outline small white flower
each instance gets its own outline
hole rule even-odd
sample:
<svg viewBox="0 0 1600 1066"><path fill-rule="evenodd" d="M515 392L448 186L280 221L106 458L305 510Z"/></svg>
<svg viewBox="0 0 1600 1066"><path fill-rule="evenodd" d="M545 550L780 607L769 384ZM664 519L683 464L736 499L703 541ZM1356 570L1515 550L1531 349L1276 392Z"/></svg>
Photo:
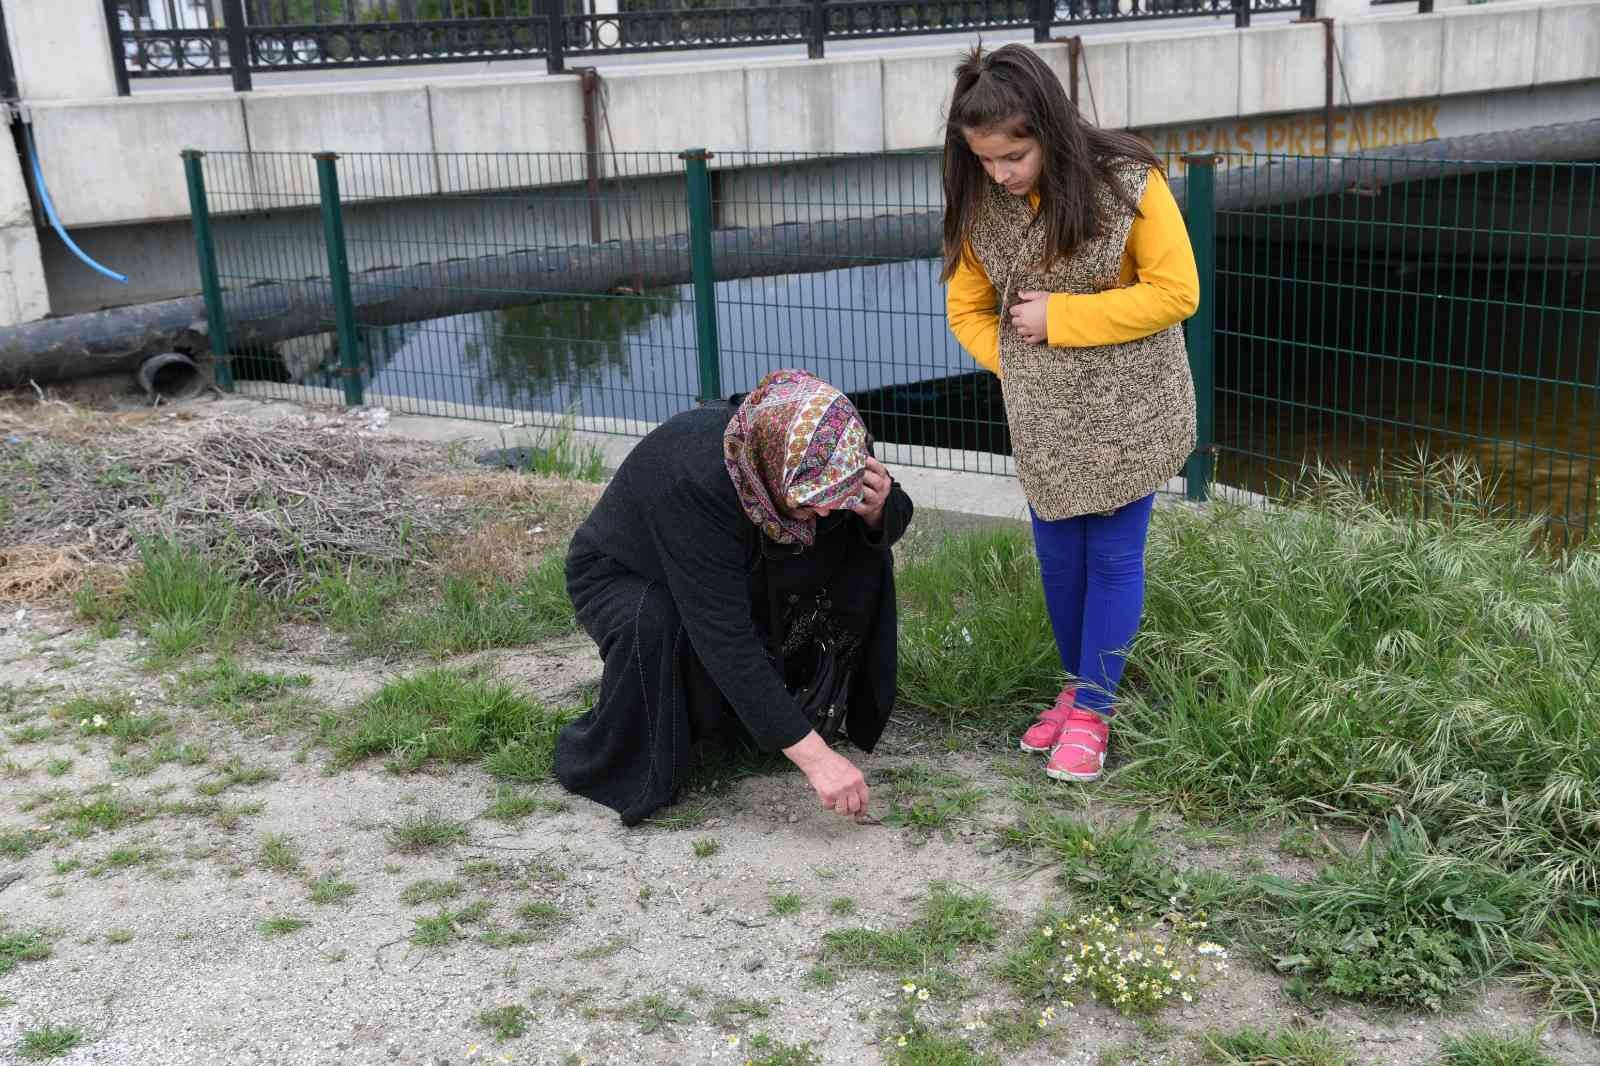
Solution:
<svg viewBox="0 0 1600 1066"><path fill-rule="evenodd" d="M740 1044L740 1038L736 1035L731 1035L727 1037L727 1043L730 1048L737 1048Z"/></svg>
<svg viewBox="0 0 1600 1066"><path fill-rule="evenodd" d="M961 633L964 641L968 644L972 644L972 637L968 628L963 626Z"/></svg>
<svg viewBox="0 0 1600 1066"><path fill-rule="evenodd" d="M920 1001L927 1001L929 998L929 990L926 988L919 988L916 993L916 998Z"/></svg>
<svg viewBox="0 0 1600 1066"><path fill-rule="evenodd" d="M917 989L915 983L907 982L901 986L903 992L908 995L914 994Z"/></svg>

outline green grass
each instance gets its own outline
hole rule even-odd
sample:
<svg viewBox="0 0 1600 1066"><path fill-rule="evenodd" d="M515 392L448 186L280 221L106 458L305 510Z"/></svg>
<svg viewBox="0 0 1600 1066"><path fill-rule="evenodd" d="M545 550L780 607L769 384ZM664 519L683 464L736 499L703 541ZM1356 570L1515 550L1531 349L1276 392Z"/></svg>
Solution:
<svg viewBox="0 0 1600 1066"><path fill-rule="evenodd" d="M517 1038L525 1035L527 1031L527 1023L531 1015L527 1008L521 1005L507 1005L482 1011L477 1016L476 1020L479 1027L485 1029L499 1042Z"/></svg>
<svg viewBox="0 0 1600 1066"><path fill-rule="evenodd" d="M38 1061L60 1056L84 1043L84 1035L81 1029L73 1026L47 1024L37 1028L23 1031L18 1049L21 1059L28 1061Z"/></svg>
<svg viewBox="0 0 1600 1066"><path fill-rule="evenodd" d="M38 930L25 931L12 928L0 918L0 976L13 971L19 963L41 961L49 957L51 952L49 940L45 932Z"/></svg>
<svg viewBox="0 0 1600 1066"><path fill-rule="evenodd" d="M112 794L102 793L90 796L67 798L55 804L50 811L50 820L66 822L69 834L78 837L86 837L97 831L112 832L150 817L149 809L136 801Z"/></svg>
<svg viewBox="0 0 1600 1066"><path fill-rule="evenodd" d="M282 833L270 833L262 836L259 857L260 864L271 871L290 875L300 868L299 848L290 837Z"/></svg>
<svg viewBox="0 0 1600 1066"><path fill-rule="evenodd" d="M698 860L712 857L720 850L721 846L720 842L713 838L701 838L692 842L693 853Z"/></svg>
<svg viewBox="0 0 1600 1066"><path fill-rule="evenodd" d="M1442 1042L1438 1066L1556 1066L1553 1060L1540 1051L1536 1035L1505 1036L1489 1033L1470 1033L1458 1036L1448 1037Z"/></svg>
<svg viewBox="0 0 1600 1066"><path fill-rule="evenodd" d="M519 919L532 931L541 935L550 933L569 921L569 916L556 905L542 901L531 901L518 907L516 913Z"/></svg>
<svg viewBox="0 0 1600 1066"><path fill-rule="evenodd" d="M93 876L102 876L108 873L128 870L138 867L158 864L166 859L166 854L161 848L147 845L133 845L115 848L108 852L105 857L91 867L89 872Z"/></svg>
<svg viewBox="0 0 1600 1066"><path fill-rule="evenodd" d="M830 931L824 936L823 961L882 970L907 971L951 961L962 948L985 947L994 943L999 935L993 898L981 893L966 893L946 883L934 882L917 918L898 931L880 931L861 928Z"/></svg>
<svg viewBox="0 0 1600 1066"><path fill-rule="evenodd" d="M121 596L122 617L132 621L139 633L150 641L150 656L156 662L169 662L203 649L224 650L261 625L266 613L262 599L229 563L188 549L173 540L153 539L141 542L139 561L130 573Z"/></svg>
<svg viewBox="0 0 1600 1066"><path fill-rule="evenodd" d="M837 916L852 916L856 910L856 903L851 897L837 897L830 901L828 909L833 914Z"/></svg>
<svg viewBox="0 0 1600 1066"><path fill-rule="evenodd" d="M77 697L61 705L55 713L82 734L107 736L125 744L146 742L171 727L160 714L140 713L136 699L130 694L116 694Z"/></svg>
<svg viewBox="0 0 1600 1066"><path fill-rule="evenodd" d="M453 820L436 811L427 811L408 818L393 826L388 833L389 844L394 850L404 853L418 853L450 847L468 840L469 832L466 823Z"/></svg>
<svg viewBox="0 0 1600 1066"><path fill-rule="evenodd" d="M1468 979L1487 976L1511 964L1518 943L1543 926L1548 900L1541 897L1539 881L1528 872L1510 875L1488 864L1439 850L1420 828L1391 819L1387 833L1361 854L1327 868L1313 881L1296 885L1270 878L1265 881L1282 917L1267 926L1277 936L1277 969L1302 976L1324 992L1365 1001L1439 1010L1454 1000Z"/></svg>
<svg viewBox="0 0 1600 1066"><path fill-rule="evenodd" d="M899 648L899 696L904 702L941 711L951 718L1009 725L1025 707L1053 698L1060 686L1061 670L1045 607L1036 562L1025 534L997 531L945 538L928 556L908 561L895 577L902 608Z"/></svg>
<svg viewBox="0 0 1600 1066"><path fill-rule="evenodd" d="M497 785L491 805L483 811L481 817L509 823L519 822L541 811L558 812L566 809L565 802L545 799L508 784Z"/></svg>
<svg viewBox="0 0 1600 1066"><path fill-rule="evenodd" d="M50 842L53 838L49 832L35 828L0 830L0 858L23 859Z"/></svg>
<svg viewBox="0 0 1600 1066"><path fill-rule="evenodd" d="M47 742L55 736L56 730L54 726L48 723L33 722L11 730L8 735L9 739L15 744L22 745Z"/></svg>
<svg viewBox="0 0 1600 1066"><path fill-rule="evenodd" d="M991 1053L979 1052L961 1038L935 1033L919 1027L904 1034L904 1045L896 1041L887 1042L888 1061L895 1066L1000 1066L1000 1059Z"/></svg>
<svg viewBox="0 0 1600 1066"><path fill-rule="evenodd" d="M344 902L356 895L359 890L356 884L340 880L336 874L329 873L319 876L309 884L309 897L312 903L319 905L330 905Z"/></svg>
<svg viewBox="0 0 1600 1066"><path fill-rule="evenodd" d="M925 839L934 832L948 830L955 822L964 820L980 806L986 795L982 790L970 787L959 775L931 770L921 762L885 768L876 775L885 788L889 807L883 818L884 823L909 829L918 838Z"/></svg>
<svg viewBox="0 0 1600 1066"><path fill-rule="evenodd" d="M795 1046L774 1039L764 1033L758 1033L748 1039L750 1054L744 1066L822 1066L822 1060L808 1041Z"/></svg>
<svg viewBox="0 0 1600 1066"><path fill-rule="evenodd" d="M328 626L348 635L358 652L388 656L420 654L440 658L493 648L525 646L572 630L576 626L564 581L564 553L556 551L528 569L518 582L496 575L446 574L435 589L413 589L404 574L397 571L333 572L324 575L308 596L315 612Z"/></svg>
<svg viewBox="0 0 1600 1066"><path fill-rule="evenodd" d="M1231 1066L1356 1066L1356 1061L1346 1047L1324 1029L1300 1029L1271 1033L1261 1030L1246 1028L1233 1033L1206 1033L1201 1039L1208 1061Z"/></svg>
<svg viewBox="0 0 1600 1066"><path fill-rule="evenodd" d="M635 999L622 1008L622 1013L634 1021L641 1035L670 1034L674 1025L683 1024L693 1021L693 1015L662 993L653 993Z"/></svg>
<svg viewBox="0 0 1600 1066"><path fill-rule="evenodd" d="M456 911L442 906L437 914L430 916L421 916L413 919L414 927L410 939L413 944L424 947L441 947L451 943L463 935L462 927L483 922L488 916L489 906L481 901Z"/></svg>
<svg viewBox="0 0 1600 1066"><path fill-rule="evenodd" d="M135 939L135 935L131 930L121 929L117 929L108 932L105 936L105 940L108 944L115 945L122 945L130 942Z"/></svg>
<svg viewBox="0 0 1600 1066"><path fill-rule="evenodd" d="M576 439L575 416L569 413L556 426L540 427L536 435L528 443L524 456L524 464L518 468L523 473L600 483L604 478L605 466L603 450L591 443L581 443Z"/></svg>
<svg viewBox="0 0 1600 1066"><path fill-rule="evenodd" d="M313 721L317 705L305 695L312 682L310 675L278 673L245 669L233 657L224 655L207 665L186 670L179 674L173 686L174 697L192 706L210 710L250 733L277 733L291 727L307 725Z"/></svg>
<svg viewBox="0 0 1600 1066"><path fill-rule="evenodd" d="M247 787L279 779L279 774L271 768L246 766L241 759L236 756L217 768L214 776L196 785L194 790L202 796L214 797L234 787Z"/></svg>
<svg viewBox="0 0 1600 1066"><path fill-rule="evenodd" d="M1594 1031L1600 1032L1600 922L1592 916L1586 918L1557 920L1548 927L1543 938L1537 941L1525 941L1518 946L1518 958L1527 968L1523 975L1524 982L1546 994L1549 1011Z"/></svg>
<svg viewBox="0 0 1600 1066"><path fill-rule="evenodd" d="M805 902L804 897L796 893L782 893L780 894L769 894L769 906L772 914L778 916L791 916L798 913L804 908Z"/></svg>
<svg viewBox="0 0 1600 1066"><path fill-rule="evenodd" d="M465 890L461 882L453 880L443 881L424 879L407 886L400 894L401 902L410 906L414 906L458 898Z"/></svg>
<svg viewBox="0 0 1600 1066"><path fill-rule="evenodd" d="M274 938L293 934L311 925L310 920L294 915L280 915L263 920L258 926L264 936Z"/></svg>
<svg viewBox="0 0 1600 1066"><path fill-rule="evenodd" d="M743 1029L753 1022L770 1017L771 1009L767 1002L759 999L743 997L725 997L719 999L712 1007L708 1020L714 1027L729 1031Z"/></svg>
<svg viewBox="0 0 1600 1066"><path fill-rule="evenodd" d="M1600 629L1600 554L1587 547L1564 559L1529 550L1531 525L1502 523L1485 513L1483 488L1460 470L1439 467L1400 472L1389 484L1422 483L1431 495L1426 517L1412 497L1384 503L1329 475L1309 486L1310 503L1273 513L1214 505L1203 512L1160 513L1150 536L1146 618L1130 658L1131 695L1118 720L1119 748L1129 763L1119 781L1158 799L1214 813L1299 810L1368 820L1400 807L1460 856L1534 874L1553 898L1600 897L1600 856L1586 818L1600 807L1600 744L1595 743Z"/></svg>
<svg viewBox="0 0 1600 1066"><path fill-rule="evenodd" d="M497 776L525 782L543 781L550 777L556 732L580 712L547 708L526 698L509 685L499 684L470 671L434 667L392 682L354 709L353 725L335 741L337 762L348 766L368 757L386 756L389 768L398 772L415 771L432 762L469 762L482 759L487 769Z"/></svg>

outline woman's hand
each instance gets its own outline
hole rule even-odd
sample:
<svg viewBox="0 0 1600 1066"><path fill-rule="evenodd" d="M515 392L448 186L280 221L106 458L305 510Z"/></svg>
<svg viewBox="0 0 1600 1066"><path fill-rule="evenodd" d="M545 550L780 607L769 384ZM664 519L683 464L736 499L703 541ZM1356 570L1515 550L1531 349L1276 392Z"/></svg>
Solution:
<svg viewBox="0 0 1600 1066"><path fill-rule="evenodd" d="M875 532L882 528L884 506L892 487L892 480L886 468L875 457L867 456L860 502L853 505L852 509Z"/></svg>
<svg viewBox="0 0 1600 1066"><path fill-rule="evenodd" d="M830 749L814 730L799 742L784 749L784 753L802 770L816 793L823 808L848 817L865 815L868 807L869 789L862 774L849 760Z"/></svg>
<svg viewBox="0 0 1600 1066"><path fill-rule="evenodd" d="M1021 337L1029 343L1042 344L1048 341L1048 300L1051 294L1047 292L1030 291L1019 293L1017 301L1009 308L1013 326Z"/></svg>

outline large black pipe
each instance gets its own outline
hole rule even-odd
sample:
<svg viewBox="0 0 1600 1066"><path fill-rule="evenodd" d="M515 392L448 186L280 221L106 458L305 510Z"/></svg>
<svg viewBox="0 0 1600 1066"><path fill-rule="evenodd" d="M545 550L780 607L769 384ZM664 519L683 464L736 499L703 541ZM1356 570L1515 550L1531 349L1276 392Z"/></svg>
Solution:
<svg viewBox="0 0 1600 1066"><path fill-rule="evenodd" d="M362 273L351 279L358 322L376 326L531 304L548 298L612 292L622 286L662 287L692 280L687 235L666 238L523 252ZM1340 159L1278 159L1257 166L1224 169L1217 175L1216 200L1218 210L1246 210L1349 190L1371 191L1403 181L1452 177L1490 166L1600 158L1600 120L1438 140ZM170 351L204 353L208 348L204 301L197 296L65 317L0 329L0 386L132 371L150 355ZM941 213L929 212L715 232L712 252L719 280L804 273L938 256L941 242ZM226 297L231 349L259 348L281 340L330 331L335 317L327 281L269 284L229 292ZM1172 182L1181 204L1184 180Z"/></svg>

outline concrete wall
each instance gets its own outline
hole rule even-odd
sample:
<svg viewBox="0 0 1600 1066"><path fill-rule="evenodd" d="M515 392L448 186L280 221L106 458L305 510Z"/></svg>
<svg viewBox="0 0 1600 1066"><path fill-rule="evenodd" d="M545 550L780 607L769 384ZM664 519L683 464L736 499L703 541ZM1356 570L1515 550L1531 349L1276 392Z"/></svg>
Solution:
<svg viewBox="0 0 1600 1066"><path fill-rule="evenodd" d="M17 154L10 151L0 151L0 327L42 318L50 309L49 294L32 215L30 200Z"/></svg>
<svg viewBox="0 0 1600 1066"><path fill-rule="evenodd" d="M116 97L116 86L103 0L26 0L6 5L5 19L21 98L28 101Z"/></svg>
<svg viewBox="0 0 1600 1066"><path fill-rule="evenodd" d="M527 184L515 166L433 159L434 153L572 152L583 150L582 91L578 78L510 73L502 77L366 80L347 88L144 94L127 99L33 103L32 114L50 184L68 225L87 226L185 216L188 208L177 155L186 147L266 153L338 150L345 191L366 196L426 195L458 188L503 189ZM604 78L610 139L628 158L632 173L675 173L677 149L701 145L720 152L714 166L743 166L742 153L823 153L895 151L939 146L958 45L942 44L858 58L784 62L718 61L610 69ZM1567 3L1497 3L1424 16L1407 14L1348 20L1337 29L1344 68L1337 84L1340 104L1360 105L1482 93L1556 82L1600 79L1600 0ZM1080 97L1082 109L1105 126L1145 128L1307 111L1323 106L1323 26L1285 25L1098 35L1086 42ZM314 168L267 158L254 178L263 206L315 196ZM1038 47L1065 80L1069 66L1065 43ZM403 153L393 160L362 158L368 152Z"/></svg>

